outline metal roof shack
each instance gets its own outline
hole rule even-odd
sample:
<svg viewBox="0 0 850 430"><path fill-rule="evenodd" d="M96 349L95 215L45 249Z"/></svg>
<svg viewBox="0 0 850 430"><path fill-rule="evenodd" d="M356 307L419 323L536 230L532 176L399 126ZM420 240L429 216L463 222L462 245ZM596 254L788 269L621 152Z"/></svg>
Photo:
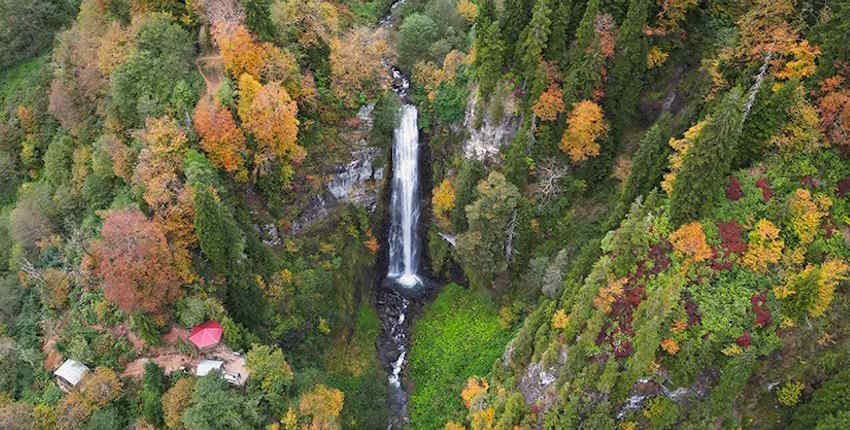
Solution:
<svg viewBox="0 0 850 430"><path fill-rule="evenodd" d="M198 365L196 371L196 376L204 376L208 375L211 371L217 371L221 372L224 362L217 360L201 360Z"/></svg>
<svg viewBox="0 0 850 430"><path fill-rule="evenodd" d="M89 372L89 368L80 362L70 359L64 362L54 373L61 388L65 391L69 391L78 385L84 376L85 374Z"/></svg>

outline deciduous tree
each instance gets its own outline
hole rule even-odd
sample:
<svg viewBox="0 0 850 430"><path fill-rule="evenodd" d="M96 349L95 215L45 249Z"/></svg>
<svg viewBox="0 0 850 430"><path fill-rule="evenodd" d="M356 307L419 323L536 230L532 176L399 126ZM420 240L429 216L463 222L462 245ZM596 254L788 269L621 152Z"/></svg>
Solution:
<svg viewBox="0 0 850 430"><path fill-rule="evenodd" d="M208 155L213 164L232 174L236 174L237 179L246 180L247 175L244 169L243 155L248 153L244 136L241 130L237 127L229 110L210 97L202 97L195 111L193 118L193 123L201 138L201 147Z"/></svg>
<svg viewBox="0 0 850 430"><path fill-rule="evenodd" d="M597 104L589 100L584 100L573 105L567 121L568 126L561 140L561 149L568 154L573 162L579 162L598 155L600 148L597 141L607 135L609 128L608 124L603 117L603 111Z"/></svg>

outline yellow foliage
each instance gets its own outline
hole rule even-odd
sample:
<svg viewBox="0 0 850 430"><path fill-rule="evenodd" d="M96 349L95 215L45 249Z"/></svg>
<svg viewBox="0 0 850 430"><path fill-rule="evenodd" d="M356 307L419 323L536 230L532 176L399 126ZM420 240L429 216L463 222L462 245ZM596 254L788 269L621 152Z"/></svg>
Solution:
<svg viewBox="0 0 850 430"><path fill-rule="evenodd" d="M812 242L816 236L822 219L828 215L832 202L828 196L823 195L819 195L813 200L810 191L799 187L796 191L790 202L792 228L802 244L806 245Z"/></svg>
<svg viewBox="0 0 850 430"><path fill-rule="evenodd" d="M647 54L647 65L649 69L653 69L660 66L664 64L669 56L669 54L663 51L656 46L653 46L651 50Z"/></svg>
<svg viewBox="0 0 850 430"><path fill-rule="evenodd" d="M472 414L471 419L472 429L477 430L489 430L493 428L493 424L495 419L495 411L493 407L489 407L485 409Z"/></svg>
<svg viewBox="0 0 850 430"><path fill-rule="evenodd" d="M555 84L551 84L545 92L542 93L533 107L533 111L537 117L544 121L552 121L556 119L559 114L564 112L565 108L563 100L563 94L559 86Z"/></svg>
<svg viewBox="0 0 850 430"><path fill-rule="evenodd" d="M678 344L675 340L671 338L666 338L661 343L661 348L666 352L671 355L676 355L680 348L679 348Z"/></svg>
<svg viewBox="0 0 850 430"><path fill-rule="evenodd" d="M459 0L457 4L456 9L459 15L464 18L465 21L469 23L473 23L476 19L478 15L478 8L476 4L469 0Z"/></svg>
<svg viewBox="0 0 850 430"><path fill-rule="evenodd" d="M744 255L742 263L744 266L756 273L763 273L769 264L773 264L779 261L784 247L784 241L779 238L779 229L767 219L761 219L756 225L755 229L749 234L749 241L747 253Z"/></svg>
<svg viewBox="0 0 850 430"><path fill-rule="evenodd" d="M674 251L678 254L686 257L689 262L700 262L708 259L712 257L713 253L712 249L708 246L702 226L698 221L683 225L669 236L669 238L673 246Z"/></svg>
<svg viewBox="0 0 850 430"><path fill-rule="evenodd" d="M606 136L610 125L604 120L602 108L591 100L584 100L574 104L567 120L567 128L561 140L561 149L568 154L573 162L582 161L598 155L600 148L597 140Z"/></svg>
<svg viewBox="0 0 850 430"><path fill-rule="evenodd" d="M449 179L444 179L437 188L433 189L432 204L432 209L435 216L442 226L446 227L451 224L450 220L448 216L455 207L455 190L453 185Z"/></svg>
<svg viewBox="0 0 850 430"><path fill-rule="evenodd" d="M552 327L556 329L564 329L567 325L569 321L569 317L566 313L564 309L559 309L553 314L552 321Z"/></svg>
<svg viewBox="0 0 850 430"><path fill-rule="evenodd" d="M691 127L684 133L683 139L678 139L670 138L669 143L674 152L668 158L670 164L669 171L665 174L661 184L662 189L668 194L668 196L672 194L673 187L677 173L681 168L687 153L693 144L694 140L698 137L708 120L707 118Z"/></svg>
<svg viewBox="0 0 850 430"><path fill-rule="evenodd" d="M721 350L722 353L727 356L734 356L739 354L743 352L743 351L740 346L734 343L732 343Z"/></svg>
<svg viewBox="0 0 850 430"><path fill-rule="evenodd" d="M297 416L291 407L288 408L286 413L282 419L281 422L286 430L295 430L297 425Z"/></svg>
<svg viewBox="0 0 850 430"><path fill-rule="evenodd" d="M467 409L471 408L477 398L486 394L487 390L489 389L489 385L485 377L480 379L473 377L469 377L466 385L462 391L461 396Z"/></svg>
<svg viewBox="0 0 850 430"><path fill-rule="evenodd" d="M687 321L685 320L678 320L673 323L672 328L673 332L676 333L680 333L687 329L688 325Z"/></svg>
<svg viewBox="0 0 850 430"><path fill-rule="evenodd" d="M344 395L342 391L319 384L314 387L308 392L302 395L298 405L299 412L303 415L307 415L312 416L312 428L317 429L339 429L340 427L336 420L343 407Z"/></svg>
<svg viewBox="0 0 850 430"><path fill-rule="evenodd" d="M809 45L808 41L804 39L801 43L795 45L790 48L789 53L794 59L786 63L783 69L775 73L776 78L781 79L803 78L812 75L816 69L815 59L821 54L819 47Z"/></svg>
<svg viewBox="0 0 850 430"><path fill-rule="evenodd" d="M466 430L464 426L454 421L448 421L445 426L443 430Z"/></svg>
<svg viewBox="0 0 850 430"><path fill-rule="evenodd" d="M814 302L808 309L810 315L814 317L819 317L823 315L833 300L834 291L840 281L847 279L848 265L841 260L833 259L825 262L821 267L818 280L818 294Z"/></svg>

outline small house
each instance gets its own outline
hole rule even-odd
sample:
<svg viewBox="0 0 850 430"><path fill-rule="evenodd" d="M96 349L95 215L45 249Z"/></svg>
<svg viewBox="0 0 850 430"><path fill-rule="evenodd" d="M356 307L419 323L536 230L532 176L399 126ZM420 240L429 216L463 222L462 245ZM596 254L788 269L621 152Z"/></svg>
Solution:
<svg viewBox="0 0 850 430"><path fill-rule="evenodd" d="M89 368L80 362L75 360L69 359L64 362L61 366L54 371L59 387L65 391L70 391L78 385L84 376L89 370Z"/></svg>
<svg viewBox="0 0 850 430"><path fill-rule="evenodd" d="M223 367L224 363L223 361L215 360L205 360L200 361L196 369L196 376L207 376L210 372L215 371L221 372Z"/></svg>
<svg viewBox="0 0 850 430"><path fill-rule="evenodd" d="M220 324L215 321L209 321L193 327L189 336L189 340L200 350L204 350L213 348L219 344L222 336L223 330Z"/></svg>

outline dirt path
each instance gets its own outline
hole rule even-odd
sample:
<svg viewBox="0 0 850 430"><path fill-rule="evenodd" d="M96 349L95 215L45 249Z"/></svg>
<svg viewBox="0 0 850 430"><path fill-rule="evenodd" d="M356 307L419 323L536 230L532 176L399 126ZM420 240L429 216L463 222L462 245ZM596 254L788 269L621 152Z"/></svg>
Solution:
<svg viewBox="0 0 850 430"><path fill-rule="evenodd" d="M197 58L195 62L198 71L205 83L208 95L215 95L220 85L223 78L223 58L219 55L211 55Z"/></svg>

